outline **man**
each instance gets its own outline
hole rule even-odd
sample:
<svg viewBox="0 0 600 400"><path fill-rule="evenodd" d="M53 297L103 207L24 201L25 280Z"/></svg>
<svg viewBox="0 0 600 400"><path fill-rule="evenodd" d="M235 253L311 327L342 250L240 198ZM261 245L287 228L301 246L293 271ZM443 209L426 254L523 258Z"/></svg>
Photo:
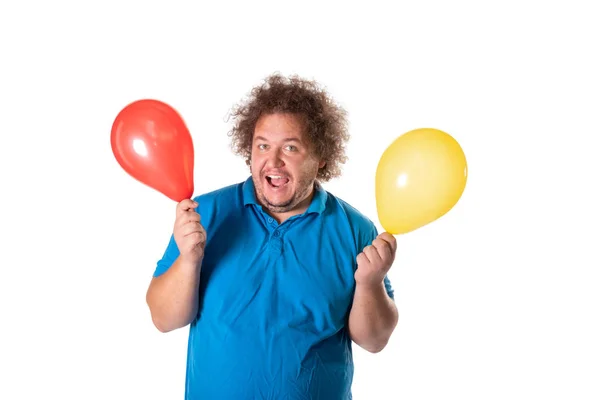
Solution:
<svg viewBox="0 0 600 400"><path fill-rule="evenodd" d="M186 382L186 399L242 400L247 399L351 399L353 372L351 341L371 352L379 352L385 347L397 323L398 316L387 274L394 260L396 249L395 237L385 233L378 235L373 223L347 203L324 190L320 183L340 175L340 164L345 161L344 144L348 138L344 110L336 106L314 82L294 77L288 79L273 75L252 91L249 99L232 111L236 122L230 134L235 151L245 157L252 175L247 180L182 202L177 205L173 234L164 255L158 262L146 297L153 321L159 331L166 332L190 325Z"/></svg>

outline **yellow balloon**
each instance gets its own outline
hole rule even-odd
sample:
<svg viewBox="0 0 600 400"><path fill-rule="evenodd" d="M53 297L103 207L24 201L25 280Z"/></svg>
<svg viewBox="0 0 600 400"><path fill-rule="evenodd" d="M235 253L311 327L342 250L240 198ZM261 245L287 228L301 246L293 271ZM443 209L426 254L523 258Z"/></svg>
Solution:
<svg viewBox="0 0 600 400"><path fill-rule="evenodd" d="M385 150L378 164L376 175L376 202L380 223L387 232L393 234L404 234L415 230L440 218L454 207L464 192L467 179L467 164L465 155L461 147L453 137L439 129L423 128L410 131L400 136Z"/></svg>

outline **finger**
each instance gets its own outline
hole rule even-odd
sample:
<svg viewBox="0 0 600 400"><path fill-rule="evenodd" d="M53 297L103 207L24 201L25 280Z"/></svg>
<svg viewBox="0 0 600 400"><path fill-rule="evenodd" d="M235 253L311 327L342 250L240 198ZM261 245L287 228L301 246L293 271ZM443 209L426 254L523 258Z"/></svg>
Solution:
<svg viewBox="0 0 600 400"><path fill-rule="evenodd" d="M206 240L206 237L200 232L193 232L186 236L186 240L189 240L188 244L189 243L194 246L202 246Z"/></svg>
<svg viewBox="0 0 600 400"><path fill-rule="evenodd" d="M385 240L381 238L376 238L373 242L373 248L374 246L377 250L379 254L382 259L391 259L393 256L393 249L391 244Z"/></svg>
<svg viewBox="0 0 600 400"><path fill-rule="evenodd" d="M193 200L189 199L185 199L183 200L177 204L176 210L176 214L179 215L187 211L192 210L198 207L198 203Z"/></svg>
<svg viewBox="0 0 600 400"><path fill-rule="evenodd" d="M189 222L198 222L198 224L201 220L201 215L194 211L187 211L180 214L177 219L177 224L180 225L185 224Z"/></svg>
<svg viewBox="0 0 600 400"><path fill-rule="evenodd" d="M381 257L379 254L378 250L372 245L367 245L363 251L371 263L376 263L380 261L381 261Z"/></svg>
<svg viewBox="0 0 600 400"><path fill-rule="evenodd" d="M397 248L397 242L395 237L391 234L387 232L385 232L381 234L377 237L389 243L391 249L393 254L396 252Z"/></svg>
<svg viewBox="0 0 600 400"><path fill-rule="evenodd" d="M364 252L361 252L356 258L357 264L361 264L368 263L369 261L367 257Z"/></svg>
<svg viewBox="0 0 600 400"><path fill-rule="evenodd" d="M185 237L190 239L195 245L200 245L204 244L206 240L206 236L204 232L192 232L187 236Z"/></svg>
<svg viewBox="0 0 600 400"><path fill-rule="evenodd" d="M203 232L204 230L201 224L197 222L189 222L180 227L182 228L180 230L181 233L184 237L192 233L199 232Z"/></svg>

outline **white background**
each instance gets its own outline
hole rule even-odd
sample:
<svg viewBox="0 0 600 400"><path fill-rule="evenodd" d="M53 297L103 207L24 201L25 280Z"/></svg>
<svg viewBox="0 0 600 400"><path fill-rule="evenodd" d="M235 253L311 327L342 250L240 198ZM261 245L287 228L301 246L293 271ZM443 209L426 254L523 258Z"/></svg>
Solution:
<svg viewBox="0 0 600 400"><path fill-rule="evenodd" d="M129 177L116 163L110 147L110 128L116 114L129 102L149 96L170 103L183 115L194 138L196 194L246 179L246 165L229 151L225 117L231 106L272 71L318 79L349 112L352 138L343 177L325 187L377 221L373 178L380 155L397 136L418 127L434 127L452 134L464 148L469 164L468 186L458 205L447 216L413 233L398 237L399 251L390 276L396 292L401 321L387 349L374 356L356 348L355 399L600 399L600 281L598 249L598 145L600 105L599 15L591 1L413 2L366 2L356 6L343 2L201 2L162 1L66 2L3 1L0 10L0 148L1 199L0 352L1 399L183 399L187 328L164 335L153 328L145 302L146 287L171 233L175 202Z"/></svg>

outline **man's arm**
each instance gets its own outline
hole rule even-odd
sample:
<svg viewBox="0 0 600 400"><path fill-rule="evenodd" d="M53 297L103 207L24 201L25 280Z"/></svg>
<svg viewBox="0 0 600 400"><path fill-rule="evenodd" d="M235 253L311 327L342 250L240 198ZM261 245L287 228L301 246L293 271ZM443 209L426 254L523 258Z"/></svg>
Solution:
<svg viewBox="0 0 600 400"><path fill-rule="evenodd" d="M168 332L185 326L192 322L197 314L199 298L200 265L194 265L194 263L187 263L179 257L165 273L157 277L153 277L148 289L146 296L146 301L150 310L153 323L160 332Z"/></svg>
<svg viewBox="0 0 600 400"><path fill-rule="evenodd" d="M164 256L160 263L160 270L156 272L147 290L146 299L154 325L160 332L168 332L185 326L192 322L196 316L198 311L200 276L206 238L206 232L200 222L201 218L194 208L199 206L197 202L187 199L179 203L177 207L177 214L173 234Z"/></svg>
<svg viewBox="0 0 600 400"><path fill-rule="evenodd" d="M386 288L387 273L394 262L396 250L396 239L388 233L382 233L356 257L358 266L355 275L356 287L352 306L349 317L349 331L351 339L359 346L372 353L377 353L385 348L398 322L398 311Z"/></svg>
<svg viewBox="0 0 600 400"><path fill-rule="evenodd" d="M398 311L393 301L387 293L384 283L373 285L361 284L357 283L352 306L349 318L349 331L351 339L358 345L368 351L374 353L379 352L385 348L398 322Z"/></svg>

